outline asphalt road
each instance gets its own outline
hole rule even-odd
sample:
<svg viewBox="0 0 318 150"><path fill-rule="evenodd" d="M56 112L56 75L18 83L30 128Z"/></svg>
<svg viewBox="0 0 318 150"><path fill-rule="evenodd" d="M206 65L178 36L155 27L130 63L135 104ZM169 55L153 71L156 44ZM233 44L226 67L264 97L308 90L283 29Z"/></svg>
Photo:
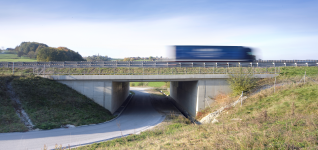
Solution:
<svg viewBox="0 0 318 150"><path fill-rule="evenodd" d="M175 111L177 110L168 102L163 98L157 97L155 98L145 91L145 88L130 88L135 92L135 96L134 96L129 104L122 114L115 120L111 122L94 125L84 126L73 128L65 128L49 130L35 131L26 132L6 133L0 133L0 150L20 150L43 149L45 144L49 149L54 148L56 144L60 145L60 144L64 147L69 145L71 146L77 146L107 140L114 138L120 137L123 135L133 134L150 128L158 124L164 120L165 113Z"/></svg>

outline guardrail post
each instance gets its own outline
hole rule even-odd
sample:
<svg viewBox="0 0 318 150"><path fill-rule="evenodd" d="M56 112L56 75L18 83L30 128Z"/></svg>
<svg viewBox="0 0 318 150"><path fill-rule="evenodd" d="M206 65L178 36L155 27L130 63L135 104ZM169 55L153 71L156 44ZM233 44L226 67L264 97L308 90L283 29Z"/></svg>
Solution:
<svg viewBox="0 0 318 150"><path fill-rule="evenodd" d="M258 61L257 63L257 68L258 66Z"/></svg>
<svg viewBox="0 0 318 150"><path fill-rule="evenodd" d="M44 63L44 68L43 73L45 76L45 67L46 65Z"/></svg>
<svg viewBox="0 0 318 150"><path fill-rule="evenodd" d="M205 67L205 62L204 64L204 69Z"/></svg>
<svg viewBox="0 0 318 150"><path fill-rule="evenodd" d="M295 63L296 68L297 67L297 63Z"/></svg>
<svg viewBox="0 0 318 150"><path fill-rule="evenodd" d="M216 63L216 69L217 67L217 61Z"/></svg>

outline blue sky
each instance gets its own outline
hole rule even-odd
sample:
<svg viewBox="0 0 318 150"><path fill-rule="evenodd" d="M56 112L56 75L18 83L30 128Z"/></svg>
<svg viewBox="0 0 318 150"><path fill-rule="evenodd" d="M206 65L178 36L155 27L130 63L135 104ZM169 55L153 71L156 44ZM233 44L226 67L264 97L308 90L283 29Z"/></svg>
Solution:
<svg viewBox="0 0 318 150"><path fill-rule="evenodd" d="M0 0L0 47L14 47L24 41L41 42L53 47L64 46L76 51L85 56L97 54L109 56L115 58L121 58L131 56L166 56L170 45L231 45L248 46L254 48L258 57L262 59L318 59L318 28L318 1L302 0L291 0L285 1L269 0L265 1L255 0L231 0L227 1L221 0L116 0L91 1L83 0L56 0L52 1L34 0L25 1L15 0L6 1Z"/></svg>

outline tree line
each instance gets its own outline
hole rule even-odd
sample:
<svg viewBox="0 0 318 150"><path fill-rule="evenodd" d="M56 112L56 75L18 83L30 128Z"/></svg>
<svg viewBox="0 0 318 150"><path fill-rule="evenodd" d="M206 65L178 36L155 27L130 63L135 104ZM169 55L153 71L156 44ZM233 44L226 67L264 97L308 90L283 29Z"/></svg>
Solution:
<svg viewBox="0 0 318 150"><path fill-rule="evenodd" d="M79 53L67 48L68 47L57 47L59 48L50 47L47 45L42 43L34 42L22 42L20 45L16 46L14 50L17 52L18 57L25 56L27 56L33 59L37 58L37 61L85 61L81 55Z"/></svg>

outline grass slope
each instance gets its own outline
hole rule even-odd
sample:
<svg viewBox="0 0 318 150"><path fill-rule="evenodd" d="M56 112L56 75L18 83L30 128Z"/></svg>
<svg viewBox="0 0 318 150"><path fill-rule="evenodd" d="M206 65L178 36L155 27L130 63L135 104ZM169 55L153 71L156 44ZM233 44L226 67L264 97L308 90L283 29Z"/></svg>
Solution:
<svg viewBox="0 0 318 150"><path fill-rule="evenodd" d="M61 125L72 124L77 126L79 125L92 124L104 122L113 118L110 112L97 104L85 96L79 93L63 84L43 78L31 76L26 77L16 77L13 81L13 87L16 93L19 97L23 107L30 117L33 122L36 126L36 128L45 129L59 128Z"/></svg>
<svg viewBox="0 0 318 150"><path fill-rule="evenodd" d="M318 67L282 67L281 70L280 75L286 76L287 77L298 76L302 76L306 73L307 76L317 76L318 74Z"/></svg>
<svg viewBox="0 0 318 150"><path fill-rule="evenodd" d="M219 123L215 124L206 124L198 126L194 125L189 125L181 122L168 125L156 130L143 132L139 135L133 135L123 138L86 146L78 149L141 149L145 148L150 149L297 149L301 148L310 149L318 149L318 85L315 83L307 83L305 84L293 84L277 87L274 94L272 89L265 90L247 99L242 107L238 106L227 110L218 118Z"/></svg>
<svg viewBox="0 0 318 150"><path fill-rule="evenodd" d="M8 94L7 91L8 90L6 85L11 79L12 81L12 77L8 76L0 76L0 133L7 132L19 132L26 131L28 130L22 122L16 113L14 108L14 104L11 99L10 99Z"/></svg>

